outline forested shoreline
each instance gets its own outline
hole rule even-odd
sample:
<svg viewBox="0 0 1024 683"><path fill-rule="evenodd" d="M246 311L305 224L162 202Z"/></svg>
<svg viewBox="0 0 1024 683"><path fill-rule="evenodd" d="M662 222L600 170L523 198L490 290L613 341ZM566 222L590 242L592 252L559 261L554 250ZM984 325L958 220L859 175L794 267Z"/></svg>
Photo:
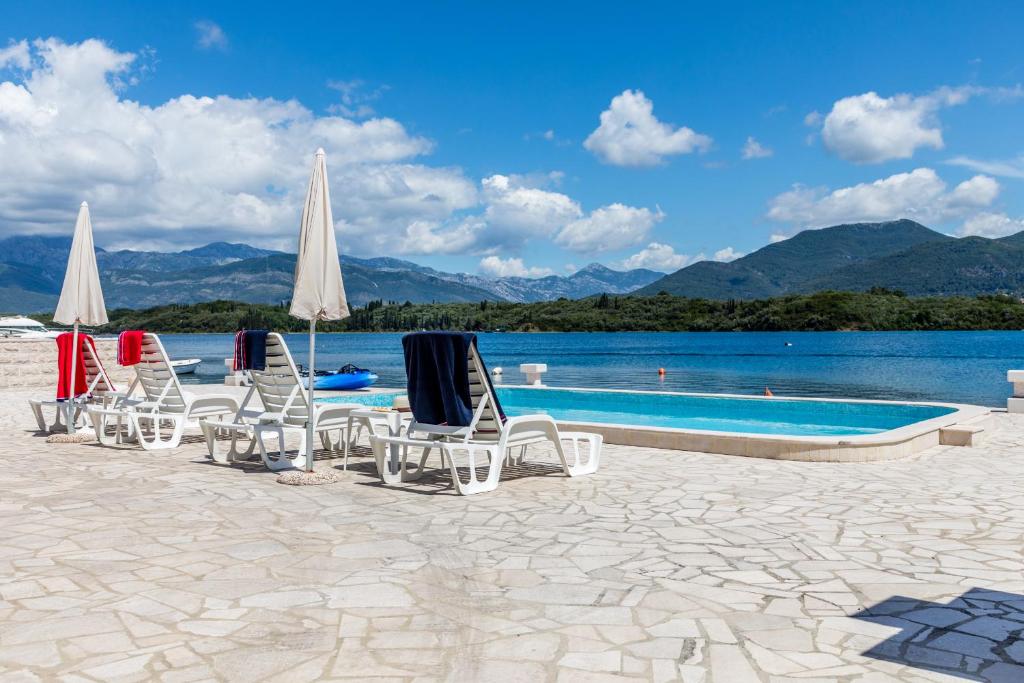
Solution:
<svg viewBox="0 0 1024 683"><path fill-rule="evenodd" d="M646 297L602 295L585 299L526 303L493 302L420 304L377 301L352 309L352 316L342 321L320 323L319 332L397 332L423 329L528 332L672 331L987 330L1024 330L1024 303L1013 297L994 295L971 297L907 297L898 292L876 290L862 293L830 292L753 300L710 300L661 295ZM143 310L117 309L109 312L110 323L93 332L110 333L126 329L142 329L166 333L232 332L242 327L301 332L309 328L307 322L290 317L286 306L249 304L227 300L185 305L168 305ZM47 314L34 317L49 324Z"/></svg>

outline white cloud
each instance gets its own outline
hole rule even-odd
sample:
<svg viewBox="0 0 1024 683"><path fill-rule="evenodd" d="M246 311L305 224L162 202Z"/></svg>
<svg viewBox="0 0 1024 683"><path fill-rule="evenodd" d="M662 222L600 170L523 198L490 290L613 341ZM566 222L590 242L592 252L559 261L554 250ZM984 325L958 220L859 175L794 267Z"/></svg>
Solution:
<svg viewBox="0 0 1024 683"><path fill-rule="evenodd" d="M221 27L215 22L208 20L196 21L194 25L197 35L197 46L202 49L206 50L215 49L223 51L227 49L228 45L228 40L227 36Z"/></svg>
<svg viewBox="0 0 1024 683"><path fill-rule="evenodd" d="M735 251L733 247L729 246L719 250L714 253L713 260L721 262L728 262L740 258L745 255L744 253Z"/></svg>
<svg viewBox="0 0 1024 683"><path fill-rule="evenodd" d="M605 252L632 246L641 242L647 237L652 227L665 216L661 211L653 212L646 208L638 208L616 203L595 210L589 215L569 223L556 235L556 242L574 251L586 253Z"/></svg>
<svg viewBox="0 0 1024 683"><path fill-rule="evenodd" d="M494 246L501 245L518 246L531 237L550 237L567 224L583 215L580 205L565 194L542 189L535 185L545 182L557 182L558 177L547 176L541 179L519 176L493 175L482 180L483 197L487 204L484 215L488 225L488 242Z"/></svg>
<svg viewBox="0 0 1024 683"><path fill-rule="evenodd" d="M958 184L950 194L944 200L945 206L939 210L954 211L961 208L979 208L991 205L998 195L1001 188L998 182L989 176L977 175Z"/></svg>
<svg viewBox="0 0 1024 683"><path fill-rule="evenodd" d="M693 259L689 255L676 253L671 245L656 242L652 242L643 249L627 258L618 264L621 269L628 270L641 268L664 272L673 272L693 262Z"/></svg>
<svg viewBox="0 0 1024 683"><path fill-rule="evenodd" d="M415 220L441 221L478 202L476 186L456 169L440 169L408 163L409 159L431 151L429 140L409 135L399 122L381 117L360 122L336 116L318 116L294 100L181 96L152 107L125 98L114 84L131 82L136 55L116 51L96 39L70 45L53 39L32 43L33 69L0 85L0 227L15 232L46 232L72 225L77 205L86 198L92 206L96 231L116 240L121 233L144 231L155 242L173 232L185 246L208 239L211 227L222 237L267 244L294 233L314 149L323 146L326 150L339 223L399 236Z"/></svg>
<svg viewBox="0 0 1024 683"><path fill-rule="evenodd" d="M1002 237L1024 231L1024 218L1018 219L1012 219L1004 213L994 213L984 212L971 217L965 221L958 234L962 236L978 236L992 238Z"/></svg>
<svg viewBox="0 0 1024 683"><path fill-rule="evenodd" d="M390 88L386 84L368 90L365 82L359 78L350 80L330 80L326 83L328 88L338 91L340 98L340 102L329 105L328 111L351 118L366 118L374 115L375 111L369 103L378 100Z"/></svg>
<svg viewBox="0 0 1024 683"><path fill-rule="evenodd" d="M380 232L375 235L378 239L373 241L370 253L385 254L395 253L403 255L412 254L453 254L462 253L469 250L474 246L483 227L482 223L471 218L451 223L446 223L416 220L409 224L402 235L396 240L391 234L382 239Z"/></svg>
<svg viewBox="0 0 1024 683"><path fill-rule="evenodd" d="M773 244L789 239L790 235L785 234L781 233L772 233L769 237L769 243Z"/></svg>
<svg viewBox="0 0 1024 683"><path fill-rule="evenodd" d="M774 153L772 149L766 147L760 143L752 136L748 136L742 151L742 158L746 160L771 157Z"/></svg>
<svg viewBox="0 0 1024 683"><path fill-rule="evenodd" d="M1020 96L1020 88L983 88L972 86L943 87L922 96L899 94L889 97L881 97L874 91L837 100L823 122L822 138L826 147L844 159L858 163L876 163L894 159L910 159L918 148L927 147L942 149L944 145L941 126L936 114L940 109L962 104L977 95L987 94L997 99L1006 99ZM812 125L816 122L808 116L807 122Z"/></svg>
<svg viewBox="0 0 1024 683"><path fill-rule="evenodd" d="M270 98L200 97L186 94L149 106L132 100L124 93L144 67L138 55L119 51L96 39L70 45L53 38L3 49L9 64L29 64L27 69L10 71L9 80L0 81L0 230L6 234L68 232L81 200L89 200L99 243L187 247L223 239L292 250L314 149L326 149L339 241L344 252L362 254L492 253L499 249L518 249L531 240L550 240L581 220L609 233L610 247L642 239L659 213L621 205L606 207L588 215L576 200L557 190L563 174L492 175L479 182L457 168L430 166L416 161L433 150L431 141L411 134L396 120L379 116L359 121L342 115L318 115L297 101ZM349 108L361 106L349 87Z"/></svg>
<svg viewBox="0 0 1024 683"><path fill-rule="evenodd" d="M26 70L31 67L30 49L27 40L22 40L18 42L12 42L6 47L0 49L0 69L11 67Z"/></svg>
<svg viewBox="0 0 1024 683"><path fill-rule="evenodd" d="M823 115L819 112L815 110L810 112L805 116L803 121L806 126L815 127L819 125L823 119Z"/></svg>
<svg viewBox="0 0 1024 683"><path fill-rule="evenodd" d="M609 108L600 114L600 125L584 142L584 147L596 155L604 162L622 166L651 166L662 162L666 156L691 153L697 151L706 151L712 143L711 137L700 134L687 127L676 127L659 121L653 114L653 104L641 91L626 90L611 100Z"/></svg>
<svg viewBox="0 0 1024 683"><path fill-rule="evenodd" d="M947 163L969 168L976 171L997 176L1024 179L1024 155L1020 155L1016 159L1004 160L980 160L962 156L952 158Z"/></svg>
<svg viewBox="0 0 1024 683"><path fill-rule="evenodd" d="M537 278L552 275L553 271L549 268L533 267L527 268L521 258L509 258L505 259L495 256L487 256L480 261L479 270L483 275L496 278L505 277Z"/></svg>
<svg viewBox="0 0 1024 683"><path fill-rule="evenodd" d="M907 218L928 222L940 222L966 216L974 210L992 204L999 191L999 185L994 179L979 175L959 184L951 191L947 191L947 184L930 168L918 168L911 172L895 174L883 179L831 191L821 188L809 188L798 185L770 201L768 215L771 220L803 226L815 226L864 221L879 221Z"/></svg>

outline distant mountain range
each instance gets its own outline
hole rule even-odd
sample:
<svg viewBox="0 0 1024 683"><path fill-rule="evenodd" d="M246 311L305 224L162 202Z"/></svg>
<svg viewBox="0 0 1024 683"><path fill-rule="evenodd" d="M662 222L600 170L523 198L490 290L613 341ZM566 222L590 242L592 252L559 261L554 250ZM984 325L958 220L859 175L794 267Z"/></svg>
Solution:
<svg viewBox="0 0 1024 683"><path fill-rule="evenodd" d="M617 271L595 263L567 276L490 278L462 273L448 273L400 259L341 257L347 293L352 304L363 305L372 300L426 302L475 302L483 300L522 302L583 298L601 293L651 295L664 291L679 296L715 299L754 299L827 290L864 291L879 286L913 295L971 295L997 293L1024 296L1024 232L998 239L975 237L953 238L906 219L881 223L859 223L805 231L728 263L703 261L667 275L650 270ZM98 250L97 256L108 308L143 308L157 305L227 299L256 303L280 303L291 296L295 255L243 245L220 242L176 253ZM70 243L70 237L15 236L0 240L0 312L38 312L50 310L56 305Z"/></svg>
<svg viewBox="0 0 1024 683"><path fill-rule="evenodd" d="M637 290L637 295L653 295L663 291L680 296L720 299L754 299L827 290L864 291L877 287L899 290L913 296L936 295L970 295L1002 293L1018 296L1024 295L1024 232L998 239L975 237L956 238L936 232L909 219L888 222L852 224L802 232L789 239L769 245L730 263L701 262L686 267Z"/></svg>
<svg viewBox="0 0 1024 683"><path fill-rule="evenodd" d="M173 253L124 250L116 251L96 250L107 308L142 308L171 303L192 303L223 298L254 303L278 303L291 297L295 255L238 244L219 242L193 249ZM484 299L523 302L542 301L561 297L580 298L604 292L624 294L662 277L663 273L647 270L616 271L595 263L569 276L550 276L538 279L514 277L490 278L460 273L447 273L402 260L386 257L365 259L342 255L341 260L349 302L359 306L375 299L417 302L476 302ZM71 237L14 236L0 240L0 312L38 312L53 309L59 296Z"/></svg>

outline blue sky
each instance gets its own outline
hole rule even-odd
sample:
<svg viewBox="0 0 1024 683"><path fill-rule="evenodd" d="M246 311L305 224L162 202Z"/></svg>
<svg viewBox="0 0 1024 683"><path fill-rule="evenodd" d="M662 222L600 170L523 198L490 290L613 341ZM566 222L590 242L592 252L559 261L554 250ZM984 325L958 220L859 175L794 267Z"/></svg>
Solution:
<svg viewBox="0 0 1024 683"><path fill-rule="evenodd" d="M624 5L620 3L408 3L375 8L324 4L312 15L267 3L7 3L0 43L0 231L70 233L78 201L90 200L98 243L119 247L172 249L222 239L293 249L306 174L316 146L326 147L341 248L362 255L392 255L443 268L490 274L563 274L590 261L672 270L699 257L729 259L802 229L848 221L910 217L951 234L1005 235L1024 229L1024 91L1024 53L1018 41L1024 6L1018 3L770 3Z"/></svg>

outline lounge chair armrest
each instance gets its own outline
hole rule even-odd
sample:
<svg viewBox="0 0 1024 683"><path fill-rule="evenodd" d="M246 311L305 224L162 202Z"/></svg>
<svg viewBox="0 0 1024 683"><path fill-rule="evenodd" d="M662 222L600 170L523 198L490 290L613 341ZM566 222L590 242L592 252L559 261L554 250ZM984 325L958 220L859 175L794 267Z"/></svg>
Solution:
<svg viewBox="0 0 1024 683"><path fill-rule="evenodd" d="M521 431L548 431L552 429L558 430L555 420L549 415L539 413L508 418L504 425L504 431L509 434Z"/></svg>
<svg viewBox="0 0 1024 683"><path fill-rule="evenodd" d="M192 414L198 411L211 412L211 409L223 408L225 413L237 413L239 407L237 401L234 397L225 395L209 395L196 398L189 404L188 413Z"/></svg>
<svg viewBox="0 0 1024 683"><path fill-rule="evenodd" d="M340 405L318 405L316 411L316 420L335 419L343 419L348 418L349 414L354 410L366 408L365 406L357 404L344 404Z"/></svg>

